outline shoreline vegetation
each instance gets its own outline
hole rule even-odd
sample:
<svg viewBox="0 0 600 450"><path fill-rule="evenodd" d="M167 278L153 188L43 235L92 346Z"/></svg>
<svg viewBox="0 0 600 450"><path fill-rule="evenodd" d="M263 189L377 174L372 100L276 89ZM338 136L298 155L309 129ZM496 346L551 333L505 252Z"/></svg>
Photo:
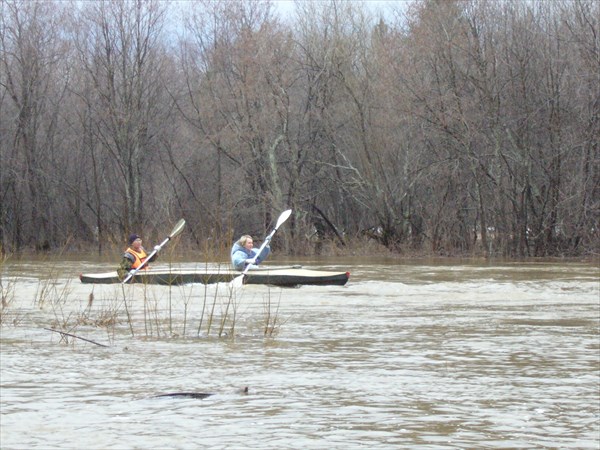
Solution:
<svg viewBox="0 0 600 450"><path fill-rule="evenodd" d="M10 258L0 258L0 327L20 327L44 330L60 336L59 343L73 347L77 341L102 347L111 347L120 339L165 339L176 338L232 339L237 335L240 320L247 327L244 331L262 335L266 339L273 339L287 320L279 314L282 291L269 288L257 297L245 294L243 287L228 283L210 285L190 285L152 286L142 284L99 286L93 285L80 285L74 276L66 275L58 262L50 258L44 266L44 274L33 281L31 275L26 283L19 281L23 273L5 273L5 266L10 265ZM246 317L250 305L259 302L259 312Z"/></svg>
<svg viewBox="0 0 600 450"><path fill-rule="evenodd" d="M317 243L308 241L307 245L299 246L302 251L286 252L284 248L277 248L277 243L273 245L273 255L264 263L268 265L278 260L292 261L295 257L300 260L313 257L323 258L329 260L337 258L345 259L359 257L370 259L407 260L432 260L445 261L460 260L517 261L580 261L600 262L600 249L577 255L531 256L514 256L485 252L480 248L476 248L469 252L444 252L420 251L412 249L393 251L383 245L363 237L355 240L347 240L348 245L341 246L332 241ZM69 247L53 250L46 250L24 249L18 253L8 254L0 252L8 263L11 259L22 260L32 257L36 259L47 257L56 261L62 257L66 259L87 255L90 259L105 262L113 261L117 267L126 245L117 245L103 246L103 254L85 252L85 247L91 243L71 243ZM186 242L180 242L178 238L174 243L163 249L159 254L159 258L154 265L173 261L224 263L228 267L230 263L229 248L221 245L216 248L204 246L204 248L194 248ZM155 244L152 240L150 248Z"/></svg>

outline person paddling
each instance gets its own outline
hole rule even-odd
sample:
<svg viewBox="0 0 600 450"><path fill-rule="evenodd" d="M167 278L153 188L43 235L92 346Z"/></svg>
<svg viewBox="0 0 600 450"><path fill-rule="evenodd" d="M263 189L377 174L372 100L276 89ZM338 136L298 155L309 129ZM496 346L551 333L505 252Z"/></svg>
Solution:
<svg viewBox="0 0 600 450"><path fill-rule="evenodd" d="M250 269L254 268L259 264L266 259L270 252L270 235L267 239L267 244L260 255L254 248L253 238L249 235L242 235L239 240L234 243L231 252L231 261L234 268L239 271L243 271L250 264Z"/></svg>
<svg viewBox="0 0 600 450"><path fill-rule="evenodd" d="M148 256L142 245L142 238L137 234L131 234L128 240L128 247L124 253L118 270L118 274L121 279L125 278L129 272L136 270ZM158 244L154 248L157 253L147 262L152 262L156 259L161 248ZM149 267L147 263L141 270L147 269Z"/></svg>

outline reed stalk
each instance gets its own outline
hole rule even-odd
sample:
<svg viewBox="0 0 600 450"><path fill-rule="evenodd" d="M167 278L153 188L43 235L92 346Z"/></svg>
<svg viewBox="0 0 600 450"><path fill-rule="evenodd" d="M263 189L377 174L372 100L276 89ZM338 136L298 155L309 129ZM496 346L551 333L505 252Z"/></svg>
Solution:
<svg viewBox="0 0 600 450"><path fill-rule="evenodd" d="M123 298L123 302L125 309L126 314L132 338L136 335L135 334L133 329L133 325L130 312L129 311L126 294L125 289L125 285L121 284Z"/></svg>
<svg viewBox="0 0 600 450"><path fill-rule="evenodd" d="M193 287L194 286L190 287L189 292L186 292L185 286L181 286L180 291L182 299L183 297L184 307L183 322L182 335L185 336L186 334L188 317L189 307L190 303L192 299Z"/></svg>
<svg viewBox="0 0 600 450"><path fill-rule="evenodd" d="M208 284L204 284L204 292L202 309L199 321L199 323L197 331L197 336L200 336L202 324L203 322L206 309L208 294Z"/></svg>
<svg viewBox="0 0 600 450"><path fill-rule="evenodd" d="M273 312L273 305L271 301L271 290L269 290L264 303L265 317L264 336L266 337L273 338L279 331L282 323L280 322L279 313L280 306L281 302L282 293L280 291L279 297L275 306L275 310Z"/></svg>
<svg viewBox="0 0 600 450"><path fill-rule="evenodd" d="M2 254L0 245L0 254L2 255L0 259L0 294L1 298L0 313L0 327L6 322L10 305L12 304L15 297L16 279L15 277L4 276L5 265L9 258L9 254Z"/></svg>
<svg viewBox="0 0 600 450"><path fill-rule="evenodd" d="M218 334L219 337L222 337L224 327L226 319L227 319L229 308L232 302L233 294L234 290L232 286L231 288L230 286L229 291L230 292L225 306L225 310L224 314L222 314L220 326Z"/></svg>
<svg viewBox="0 0 600 450"><path fill-rule="evenodd" d="M243 290L236 289L229 283L175 286L169 286L167 293L162 286L155 291L154 286L139 284L114 286L112 293L95 285L85 293L86 298L73 302L72 298L74 290L72 274L66 275L61 274L61 266L49 263L47 272L34 284L33 305L38 308L49 310L51 316L47 323L38 325L62 333L61 342L72 343L74 339L67 334L99 341L93 336L86 336L92 328L105 331L109 342L114 342L117 333L128 334L130 338L168 335L172 338L180 333L184 338L192 329L193 314L199 313L197 336L234 337L239 330L239 319L246 313L241 308ZM0 281L1 308L0 313L0 326L8 324L10 307L16 297L16 277L1 276ZM270 292L265 301L265 313L262 332L267 337L273 337L280 328L279 305ZM8 258L4 256L0 261L0 273L4 274Z"/></svg>

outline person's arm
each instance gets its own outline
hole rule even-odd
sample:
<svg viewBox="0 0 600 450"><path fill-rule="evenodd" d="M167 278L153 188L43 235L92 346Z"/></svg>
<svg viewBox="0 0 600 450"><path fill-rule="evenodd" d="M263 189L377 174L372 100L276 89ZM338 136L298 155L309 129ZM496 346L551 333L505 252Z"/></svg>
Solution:
<svg viewBox="0 0 600 450"><path fill-rule="evenodd" d="M238 249L231 252L231 263L235 270L242 271L244 270L245 262L248 257L244 252Z"/></svg>
<svg viewBox="0 0 600 450"><path fill-rule="evenodd" d="M253 250L254 256L256 261L255 264L259 264L263 262L268 256L270 253L270 247L268 244L262 251L259 255L257 250Z"/></svg>
<svg viewBox="0 0 600 450"><path fill-rule="evenodd" d="M132 255L131 256L128 252L124 253L121 262L117 271L119 276L121 279L125 277L129 272L135 260Z"/></svg>
<svg viewBox="0 0 600 450"><path fill-rule="evenodd" d="M148 263L155 261L158 257L158 254L161 248L157 245L158 246L155 246L153 250L156 250L156 252L148 261Z"/></svg>

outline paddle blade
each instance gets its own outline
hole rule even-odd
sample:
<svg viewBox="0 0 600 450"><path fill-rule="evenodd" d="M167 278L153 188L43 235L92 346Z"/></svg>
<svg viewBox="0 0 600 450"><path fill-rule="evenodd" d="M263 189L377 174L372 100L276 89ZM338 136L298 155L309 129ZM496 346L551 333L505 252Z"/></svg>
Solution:
<svg viewBox="0 0 600 450"><path fill-rule="evenodd" d="M275 229L279 228L290 216L292 212L292 210L290 209L285 211L279 216L279 217L276 224Z"/></svg>
<svg viewBox="0 0 600 450"><path fill-rule="evenodd" d="M176 236L181 233L181 232L185 226L186 223L184 219L180 219L180 221L176 224L168 238L172 238Z"/></svg>
<svg viewBox="0 0 600 450"><path fill-rule="evenodd" d="M240 288L243 286L243 282L245 274L245 273L242 274L236 277L232 280L232 287L238 289L236 288Z"/></svg>

